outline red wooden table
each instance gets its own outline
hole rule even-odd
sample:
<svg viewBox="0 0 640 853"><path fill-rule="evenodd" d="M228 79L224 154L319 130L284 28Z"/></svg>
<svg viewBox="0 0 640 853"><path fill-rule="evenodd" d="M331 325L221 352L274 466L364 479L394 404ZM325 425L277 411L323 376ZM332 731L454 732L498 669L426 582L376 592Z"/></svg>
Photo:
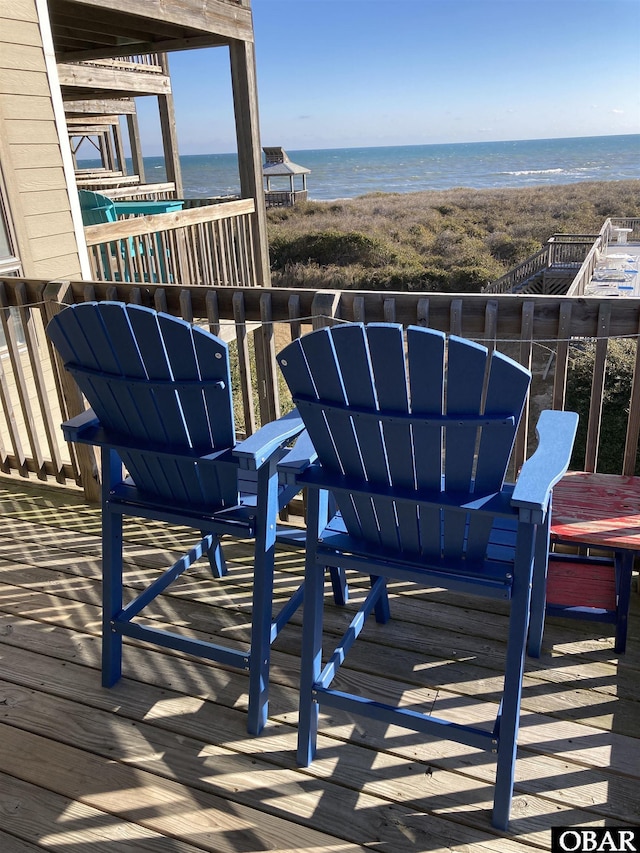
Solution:
<svg viewBox="0 0 640 853"><path fill-rule="evenodd" d="M633 564L636 553L640 553L640 477L580 472L568 472L554 488L551 533L551 541L602 549L612 554L612 560L583 557L574 558L551 554L547 587L547 613L610 622L616 625L615 651L621 653L625 650Z"/></svg>

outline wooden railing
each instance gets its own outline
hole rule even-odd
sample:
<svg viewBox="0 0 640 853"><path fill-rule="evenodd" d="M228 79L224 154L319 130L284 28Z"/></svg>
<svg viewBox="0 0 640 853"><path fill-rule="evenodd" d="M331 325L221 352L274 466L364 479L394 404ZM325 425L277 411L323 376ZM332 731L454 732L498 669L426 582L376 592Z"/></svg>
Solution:
<svg viewBox="0 0 640 853"><path fill-rule="evenodd" d="M538 274L542 274L545 270L565 266L575 266L576 272L575 277L567 282L566 295L582 295L586 284L590 280L600 253L605 252L610 244L616 242L618 229L625 229L629 232L627 238L629 242L640 242L640 218L630 217L625 218L618 217L607 219L598 235L571 235L555 234L541 250L501 277L484 288L484 293L517 293Z"/></svg>
<svg viewBox="0 0 640 853"><path fill-rule="evenodd" d="M176 197L176 190L175 183L171 182L160 182L156 183L148 183L116 188L109 188L103 193L113 200L157 200L172 199Z"/></svg>
<svg viewBox="0 0 640 853"><path fill-rule="evenodd" d="M255 203L250 198L213 205L208 205L178 212L136 217L112 223L88 226L84 229L93 275L97 281L141 283L162 283L234 286L255 286L259 284L254 260L252 219L255 212Z"/></svg>
<svg viewBox="0 0 640 853"><path fill-rule="evenodd" d="M0 470L7 473L81 484L90 498L97 498L96 462L86 450L79 451L63 443L59 423L82 410L81 397L67 373L60 370L43 331L47 321L67 304L94 299L110 299L145 304L201 324L232 342L237 425L241 433L251 433L256 427L275 418L291 405L276 368L275 353L292 339L314 327L342 321L386 321L424 325L477 340L516 359L534 372L532 391L514 453L514 465L519 466L536 444L532 426L540 409L565 407L568 364L587 340L596 345L590 393L585 454L574 466L597 471L608 348L615 339L626 338L635 355L633 384L622 406L628 413L621 472L632 473L637 463L640 424L640 351L638 347L640 299L616 299L395 293L211 287L190 287L76 282L66 283L0 278L0 315L5 342L0 372Z"/></svg>
<svg viewBox="0 0 640 853"><path fill-rule="evenodd" d="M265 201L267 207L275 207L292 206L298 203L304 202L308 200L308 190L297 190L293 191L283 190L269 190L265 192Z"/></svg>
<svg viewBox="0 0 640 853"><path fill-rule="evenodd" d="M551 268L569 266L578 268L594 243L599 239L599 235L572 235L556 234L549 239L543 248L501 277L484 288L484 293L516 293L536 276Z"/></svg>

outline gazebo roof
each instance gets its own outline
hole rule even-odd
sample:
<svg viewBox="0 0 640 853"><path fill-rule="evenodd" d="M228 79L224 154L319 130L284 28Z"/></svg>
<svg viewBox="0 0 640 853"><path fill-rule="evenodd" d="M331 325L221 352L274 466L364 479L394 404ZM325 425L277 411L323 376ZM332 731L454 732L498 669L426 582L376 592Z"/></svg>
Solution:
<svg viewBox="0 0 640 853"><path fill-rule="evenodd" d="M306 167L293 163L282 147L264 147L263 150L266 158L263 170L263 176L289 176L297 174L308 174L311 170Z"/></svg>

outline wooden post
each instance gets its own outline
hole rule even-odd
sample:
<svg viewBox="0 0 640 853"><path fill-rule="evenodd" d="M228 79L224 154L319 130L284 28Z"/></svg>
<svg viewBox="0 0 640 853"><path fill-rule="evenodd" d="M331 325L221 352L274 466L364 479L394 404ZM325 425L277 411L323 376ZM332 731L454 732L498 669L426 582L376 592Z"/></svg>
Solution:
<svg viewBox="0 0 640 853"><path fill-rule="evenodd" d="M605 384L608 343L610 331L611 305L604 302L600 304L598 320L598 331L596 344L587 432L584 470L592 473L596 471L599 442L601 435L602 410Z"/></svg>
<svg viewBox="0 0 640 853"><path fill-rule="evenodd" d="M628 420L623 461L623 475L631 476L635 474L635 467L638 448L638 438L640 434L640 328L639 336L636 340L636 354L630 399Z"/></svg>
<svg viewBox="0 0 640 853"><path fill-rule="evenodd" d="M175 184L177 198L183 198L183 190L177 135L173 95L170 93L158 96L158 102L167 180ZM166 54L159 54L160 62L163 69L163 73L169 77L169 66Z"/></svg>
<svg viewBox="0 0 640 853"><path fill-rule="evenodd" d="M119 122L113 125L113 134L116 152L116 156L119 170L125 175L127 174L126 158L125 156L121 130Z"/></svg>
<svg viewBox="0 0 640 853"><path fill-rule="evenodd" d="M146 182L143 158L141 146L137 112L126 115L128 129L132 161L133 174L137 174L140 178L140 182L144 184Z"/></svg>
<svg viewBox="0 0 640 853"><path fill-rule="evenodd" d="M86 408L83 396L70 373L66 371L55 348L49 344L58 385L61 390L61 401L63 405L63 417L67 419L83 412ZM74 445L80 477L80 483L84 490L85 497L88 502L100 502L101 496L98 467L96 452L92 446L82 444ZM50 320L68 305L74 302L70 282L53 281L46 286L43 296L46 317Z"/></svg>
<svg viewBox="0 0 640 853"><path fill-rule="evenodd" d="M255 202L253 241L256 275L260 285L271 286L270 266L268 246L266 210L262 173L262 157L259 130L259 123L254 44L233 39L230 43L230 59L237 141L241 193L244 198L253 198Z"/></svg>
<svg viewBox="0 0 640 853"><path fill-rule="evenodd" d="M317 291L314 297L311 310L312 316L312 327L314 330L328 326L334 325L334 319L339 317L341 295L340 291Z"/></svg>

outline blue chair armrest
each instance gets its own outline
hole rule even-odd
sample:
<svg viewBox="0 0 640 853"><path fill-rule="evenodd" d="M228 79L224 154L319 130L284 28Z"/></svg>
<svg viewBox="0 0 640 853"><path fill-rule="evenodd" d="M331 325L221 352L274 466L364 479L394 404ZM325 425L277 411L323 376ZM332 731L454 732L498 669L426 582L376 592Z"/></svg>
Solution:
<svg viewBox="0 0 640 853"><path fill-rule="evenodd" d="M278 465L278 471L282 482L288 485L297 485L298 481L298 476L317 460L317 454L307 431L305 430L298 438L294 446L283 456Z"/></svg>
<svg viewBox="0 0 640 853"><path fill-rule="evenodd" d="M99 420L92 409L88 409L62 424L62 428L65 439L70 442L93 443L87 440L87 435L89 431L94 432L100 425Z"/></svg>
<svg viewBox="0 0 640 853"><path fill-rule="evenodd" d="M280 449L284 443L300 434L304 428L303 422L296 408L286 415L273 422L267 424L236 446L233 451L234 456L238 459L240 468L256 470L266 462L270 460L274 453Z"/></svg>
<svg viewBox="0 0 640 853"><path fill-rule="evenodd" d="M523 465L512 495L512 506L519 508L520 520L540 524L544 519L548 507L553 486L558 482L568 469L576 433L578 418L577 413L546 410L541 413L536 429L539 441L536 451Z"/></svg>

